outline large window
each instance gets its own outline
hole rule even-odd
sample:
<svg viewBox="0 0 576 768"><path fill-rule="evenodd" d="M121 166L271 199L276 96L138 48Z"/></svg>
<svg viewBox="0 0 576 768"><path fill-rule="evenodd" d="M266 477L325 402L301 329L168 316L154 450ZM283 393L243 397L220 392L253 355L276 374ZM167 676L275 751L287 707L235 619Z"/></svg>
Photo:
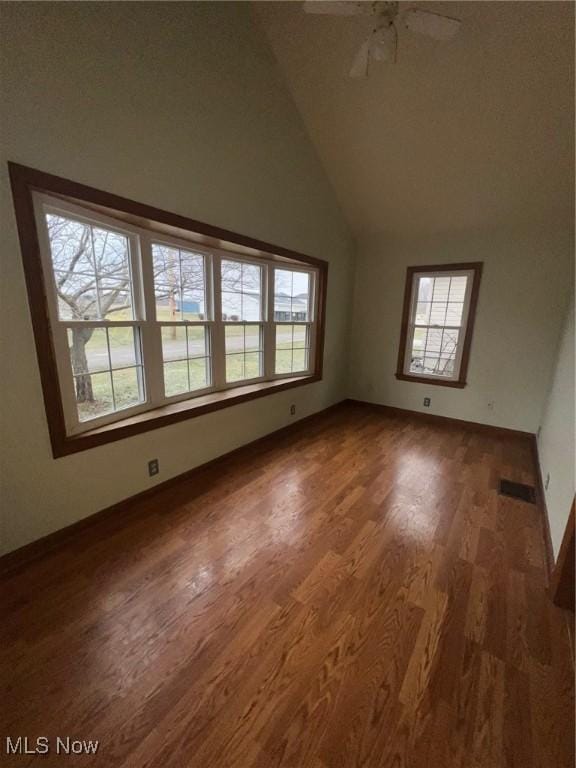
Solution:
<svg viewBox="0 0 576 768"><path fill-rule="evenodd" d="M451 386L465 386L474 317L478 294L482 265L478 263L408 268L397 378Z"/></svg>
<svg viewBox="0 0 576 768"><path fill-rule="evenodd" d="M200 234L182 227L183 218L148 208L162 220L173 218L178 226L156 225L152 217L140 217L143 206L134 203L118 210L83 204L85 198L67 199L52 196L50 188L73 183L23 168L24 175L49 180L44 192L32 183L26 191L34 211L33 221L15 199L48 416L56 456L80 448L61 446L67 439L84 438L87 447L109 441L100 437L112 426L132 435L137 429L139 416L151 413L162 425L180 419L190 406L190 415L236 402L320 377L320 277L325 280L324 262L306 257L292 259L259 248L257 241L227 250L226 238L211 238L217 245L206 244L208 225L200 225ZM37 253L22 234L24 222L35 230ZM73 185L86 192L88 201L105 199L108 194ZM37 257L40 274L31 270ZM125 214L133 205L139 214ZM177 409L161 410L175 403ZM60 404L53 402L57 392Z"/></svg>

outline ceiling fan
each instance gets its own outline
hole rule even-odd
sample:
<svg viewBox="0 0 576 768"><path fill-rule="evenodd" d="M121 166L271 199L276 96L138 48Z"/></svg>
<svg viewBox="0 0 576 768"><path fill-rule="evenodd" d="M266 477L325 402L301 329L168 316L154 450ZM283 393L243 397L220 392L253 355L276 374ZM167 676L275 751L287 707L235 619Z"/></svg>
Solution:
<svg viewBox="0 0 576 768"><path fill-rule="evenodd" d="M373 16L375 22L372 30L356 54L350 72L350 77L357 78L367 77L371 60L395 62L397 57L398 39L398 23L402 24L410 31L428 36L438 40L448 40L458 32L461 22L457 19L413 7L400 11L398 2L384 2L380 0L359 2L347 0L306 0L303 4L305 13L324 15L345 16Z"/></svg>

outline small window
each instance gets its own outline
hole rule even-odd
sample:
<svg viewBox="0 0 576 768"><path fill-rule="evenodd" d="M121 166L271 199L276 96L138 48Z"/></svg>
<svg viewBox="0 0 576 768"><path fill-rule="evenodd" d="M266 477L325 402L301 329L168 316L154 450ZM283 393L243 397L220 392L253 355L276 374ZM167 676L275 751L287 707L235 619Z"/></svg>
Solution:
<svg viewBox="0 0 576 768"><path fill-rule="evenodd" d="M475 312L482 268L481 263L408 268L397 375L398 379L461 387L465 386Z"/></svg>

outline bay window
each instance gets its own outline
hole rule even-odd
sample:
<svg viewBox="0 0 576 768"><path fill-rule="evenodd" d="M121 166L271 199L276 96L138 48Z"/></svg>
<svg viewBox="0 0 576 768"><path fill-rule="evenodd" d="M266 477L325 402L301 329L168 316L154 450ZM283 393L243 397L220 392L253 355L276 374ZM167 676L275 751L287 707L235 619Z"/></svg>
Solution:
<svg viewBox="0 0 576 768"><path fill-rule="evenodd" d="M286 251L51 176L10 164L14 196L48 419L55 456L105 442L185 418L320 378L326 263Z"/></svg>

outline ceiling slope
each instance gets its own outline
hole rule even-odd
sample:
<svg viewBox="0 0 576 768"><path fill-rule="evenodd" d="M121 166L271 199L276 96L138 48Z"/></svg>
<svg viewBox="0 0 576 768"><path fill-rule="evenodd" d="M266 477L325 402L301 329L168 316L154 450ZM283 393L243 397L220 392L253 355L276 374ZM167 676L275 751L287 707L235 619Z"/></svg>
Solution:
<svg viewBox="0 0 576 768"><path fill-rule="evenodd" d="M371 19L305 15L299 2L254 3L256 17L269 41L349 221L356 234L434 232L541 223L553 227L569 227L573 218L574 130L574 4L569 2L421 2L414 5L460 18L463 22L459 35L447 42L439 42L401 30L397 64L375 63L367 80L350 80L347 75L354 54L371 27Z"/></svg>

